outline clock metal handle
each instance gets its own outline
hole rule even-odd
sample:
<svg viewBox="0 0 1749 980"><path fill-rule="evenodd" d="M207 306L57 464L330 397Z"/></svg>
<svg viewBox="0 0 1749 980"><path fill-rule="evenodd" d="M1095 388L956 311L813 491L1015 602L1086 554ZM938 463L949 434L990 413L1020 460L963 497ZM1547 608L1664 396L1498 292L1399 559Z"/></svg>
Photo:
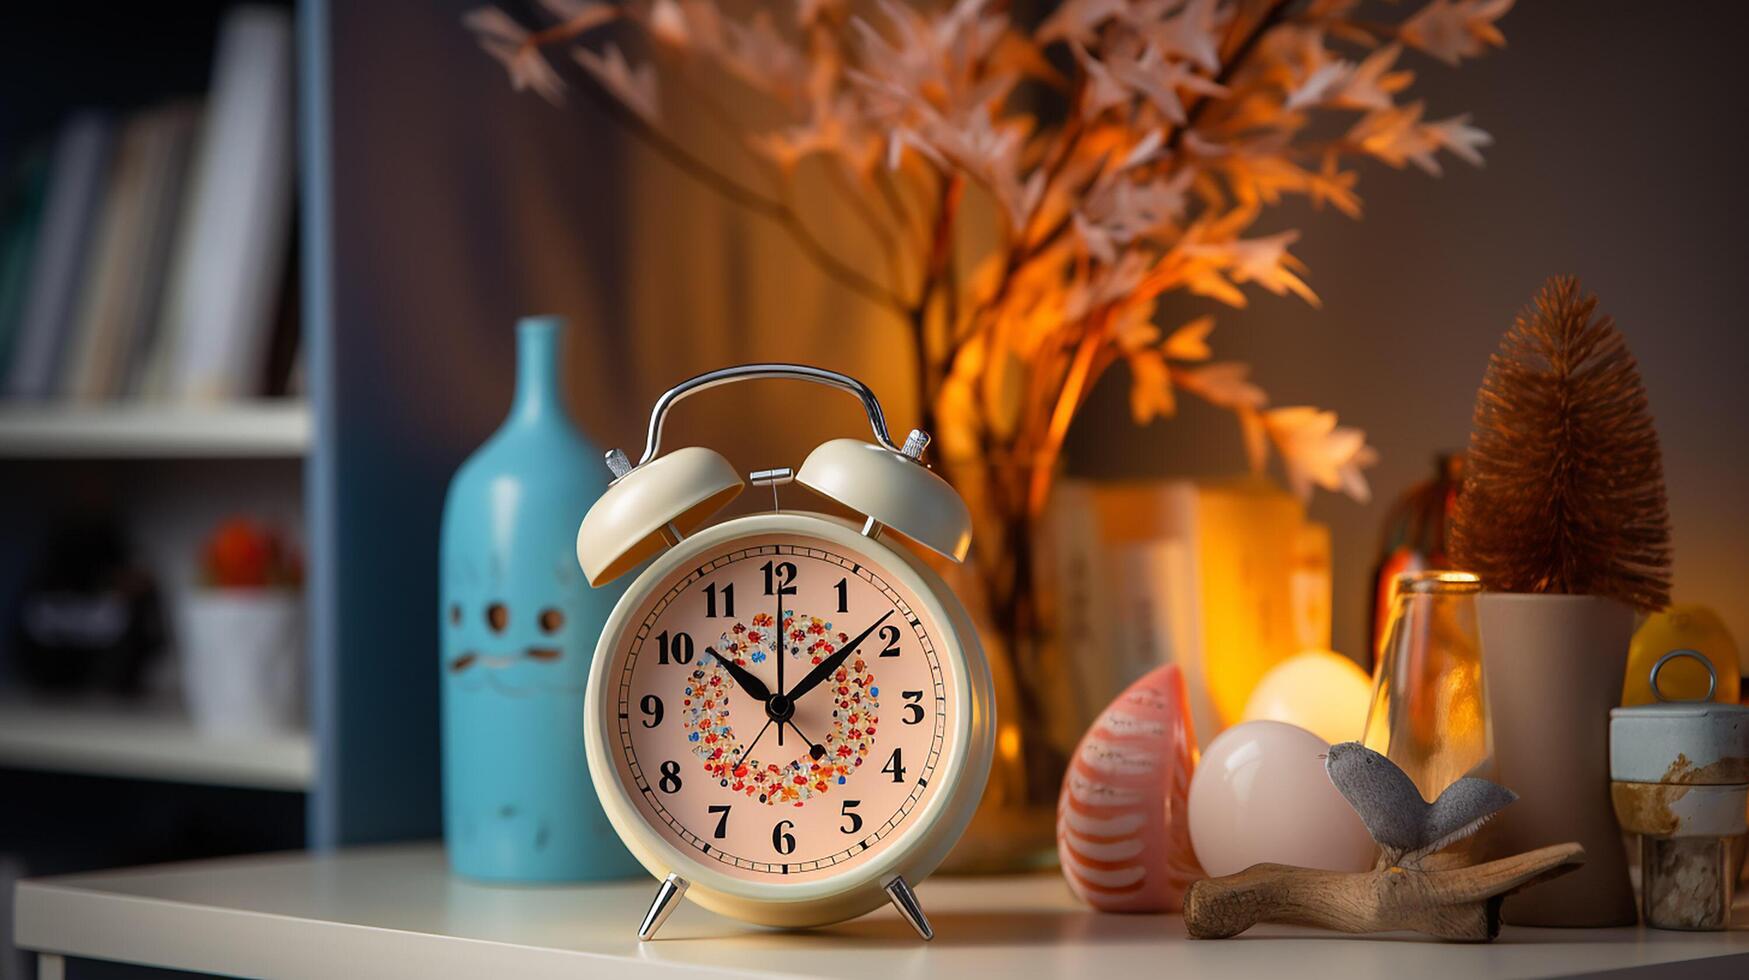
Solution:
<svg viewBox="0 0 1749 980"><path fill-rule="evenodd" d="M742 381L769 379L786 379L806 381L846 391L858 398L867 416L877 443L888 450L913 458L921 453L922 443L912 450L913 442L927 443L927 436L914 432L903 447L893 442L880 405L872 390L862 382L845 374L807 365L780 363L754 363L713 370L682 381L664 393L653 405L643 454L636 465L641 467L659 455L663 424L669 409L688 396L713 388ZM617 478L634 467L616 449L608 461Z"/></svg>

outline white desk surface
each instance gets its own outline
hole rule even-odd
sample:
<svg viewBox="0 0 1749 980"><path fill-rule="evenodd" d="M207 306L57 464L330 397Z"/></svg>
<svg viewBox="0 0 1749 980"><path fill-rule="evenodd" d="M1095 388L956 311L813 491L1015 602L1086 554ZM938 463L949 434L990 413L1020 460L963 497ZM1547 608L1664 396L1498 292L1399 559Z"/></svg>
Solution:
<svg viewBox="0 0 1749 980"><path fill-rule="evenodd" d="M16 942L29 950L230 975L288 977L516 977L835 976L894 980L901 977L1093 977L1102 980L1246 976L1359 980L1558 976L1626 969L1627 974L1749 977L1749 932L1685 933L1638 929L1539 930L1507 928L1493 945L1446 944L1405 936L1358 938L1293 927L1260 927L1235 940L1191 941L1178 917L1094 914L1078 903L1055 874L997 878L933 877L917 889L938 933L935 942L922 944L890 908L832 928L785 933L747 926L683 904L654 941L639 944L633 932L657 884L652 880L596 886L490 887L450 876L440 846L423 844L358 849L325 855L293 853L28 880L17 887ZM1737 906L1739 929L1749 927L1749 902Z"/></svg>

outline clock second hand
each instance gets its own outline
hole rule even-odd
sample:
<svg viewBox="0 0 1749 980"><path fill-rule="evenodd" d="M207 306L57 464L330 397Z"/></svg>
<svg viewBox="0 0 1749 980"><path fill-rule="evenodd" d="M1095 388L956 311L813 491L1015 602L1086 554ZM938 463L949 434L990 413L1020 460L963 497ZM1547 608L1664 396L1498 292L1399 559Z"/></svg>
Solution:
<svg viewBox="0 0 1749 980"><path fill-rule="evenodd" d="M826 751L822 743L816 742L804 733L794 721L792 717L786 721L810 746L810 755L815 761L819 761L825 756Z"/></svg>
<svg viewBox="0 0 1749 980"><path fill-rule="evenodd" d="M736 771L747 758L752 750L772 724L772 719L768 717L766 722L753 739L734 760L730 766L729 771L730 775L734 775Z"/></svg>
<svg viewBox="0 0 1749 980"><path fill-rule="evenodd" d="M784 660L785 628L783 620L783 602L784 586L777 579L775 567L772 574L774 590L777 594L777 611L773 627L774 647L774 656L776 660L777 676L776 691L781 692L785 691L784 676ZM780 724L777 735L779 747L783 745L783 728Z"/></svg>

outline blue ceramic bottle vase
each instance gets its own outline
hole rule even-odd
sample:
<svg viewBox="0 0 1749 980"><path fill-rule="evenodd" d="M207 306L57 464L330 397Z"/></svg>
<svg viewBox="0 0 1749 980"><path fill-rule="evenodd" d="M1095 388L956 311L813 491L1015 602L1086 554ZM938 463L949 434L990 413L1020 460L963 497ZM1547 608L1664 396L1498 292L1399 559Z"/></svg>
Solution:
<svg viewBox="0 0 1749 980"><path fill-rule="evenodd" d="M595 643L621 589L590 589L574 557L575 528L607 484L601 453L580 435L563 406L558 366L562 318L530 316L517 324L517 389L508 419L458 470L449 487L442 522L440 586L443 801L446 845L452 870L464 876L503 881L556 881L616 878L640 872L607 821L591 784L583 743L584 692Z"/></svg>

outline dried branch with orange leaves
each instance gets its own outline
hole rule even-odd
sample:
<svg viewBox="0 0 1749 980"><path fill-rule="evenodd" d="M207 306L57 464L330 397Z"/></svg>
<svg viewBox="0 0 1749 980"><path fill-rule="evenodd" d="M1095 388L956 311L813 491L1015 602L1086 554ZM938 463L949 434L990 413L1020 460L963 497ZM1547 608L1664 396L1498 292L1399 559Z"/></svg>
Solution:
<svg viewBox="0 0 1749 980"><path fill-rule="evenodd" d="M1409 49L1454 64L1504 42L1495 24L1513 0L1433 0L1392 24L1361 18L1359 0L1066 0L1037 24L1023 24L998 0L960 0L948 6L797 0L779 16L772 5L675 0L544 0L553 24L533 29L490 7L468 14L467 22L517 86L558 103L568 90L548 56L563 51L586 79L583 89L665 159L738 204L779 224L821 271L891 314L915 344L918 393L950 476L972 504L983 549L1011 550L1043 507L1068 427L1099 377L1120 360L1130 369L1132 414L1140 424L1173 413L1181 391L1236 413L1254 467L1262 469L1273 451L1298 494L1320 487L1366 498L1364 470L1376 458L1361 432L1312 407L1272 407L1243 364L1211 360L1209 316L1164 330L1157 322L1162 296L1184 292L1242 308L1251 289L1318 302L1290 248L1299 232L1249 235L1264 208L1294 194L1358 218L1356 159L1439 173L1442 152L1477 165L1489 138L1463 114L1429 121L1423 103L1406 98L1414 73L1398 64ZM761 100L780 123L740 127L765 187L716 167L664 126L663 99L740 101L743 95ZM828 249L784 193L802 167L821 168L884 254L883 273L856 267ZM1024 590L1024 560L992 592ZM997 226L970 234L964 223L992 217ZM996 244L974 255L972 241Z"/></svg>

